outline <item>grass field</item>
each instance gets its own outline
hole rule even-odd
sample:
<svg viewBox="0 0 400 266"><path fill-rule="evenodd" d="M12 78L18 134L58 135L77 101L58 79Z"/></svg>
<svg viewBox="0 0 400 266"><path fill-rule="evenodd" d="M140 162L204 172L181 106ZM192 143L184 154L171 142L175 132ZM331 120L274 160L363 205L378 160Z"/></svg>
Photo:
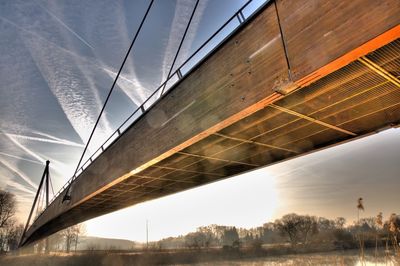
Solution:
<svg viewBox="0 0 400 266"><path fill-rule="evenodd" d="M251 254L236 252L212 251L195 251L170 252L129 253L107 252L93 252L72 254L28 255L11 255L0 257L0 265L19 266L30 266L55 265L66 266L72 265L76 266L103 265L121 266L124 265L219 265L241 265L250 266L271 265L276 266L297 265L352 265L356 266L360 265L400 265L400 259L392 256L386 256L382 250L376 258L373 250L367 250L363 261L359 259L359 254L357 250L306 254L293 255L269 256L265 253L261 258L259 254L251 257Z"/></svg>

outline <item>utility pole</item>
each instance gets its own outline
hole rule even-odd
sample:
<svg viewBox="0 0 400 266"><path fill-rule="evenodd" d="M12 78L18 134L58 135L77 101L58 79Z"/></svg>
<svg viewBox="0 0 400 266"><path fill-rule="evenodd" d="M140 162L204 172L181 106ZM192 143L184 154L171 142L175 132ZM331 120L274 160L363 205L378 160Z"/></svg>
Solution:
<svg viewBox="0 0 400 266"><path fill-rule="evenodd" d="M46 177L45 191L46 197L46 209L48 208L49 204L49 165L50 161L47 160L46 163L46 168L47 172ZM49 243L49 237L46 237L45 242L45 253L48 254L49 254L50 250L48 249L50 248Z"/></svg>
<svg viewBox="0 0 400 266"><path fill-rule="evenodd" d="M146 249L148 250L149 249L148 240L148 221L146 218Z"/></svg>

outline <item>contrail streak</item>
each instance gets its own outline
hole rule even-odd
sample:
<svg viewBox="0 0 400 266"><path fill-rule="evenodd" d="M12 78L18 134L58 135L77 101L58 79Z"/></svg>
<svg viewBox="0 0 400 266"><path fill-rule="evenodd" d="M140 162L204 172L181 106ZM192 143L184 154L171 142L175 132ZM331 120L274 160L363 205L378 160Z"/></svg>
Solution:
<svg viewBox="0 0 400 266"><path fill-rule="evenodd" d="M95 59L91 60L87 59L80 55L75 54L75 53L56 44L50 41L36 33L21 27L13 22L5 18L1 17L0 18L4 21L22 31L34 37L47 43L52 47L58 50L73 56L74 58L78 59L106 72L111 76L110 74L115 75L117 74L115 72L105 67L103 63L100 62ZM144 92L142 96L140 88L134 93L131 92L130 86L125 85L121 87L124 93L129 96L129 99L133 102L137 104L143 102L147 97ZM120 80L123 82L128 82L136 87L140 87L141 87L139 81L126 78L125 76L120 76ZM103 129L107 132L111 132L109 123L104 116L104 125L107 126ZM77 118L77 113L70 114L69 110L64 110L67 114L68 119ZM94 98L101 106L101 102L98 93L94 92L95 94ZM65 101L61 98L61 106L67 108L71 106L69 105L65 106ZM63 141L64 144L68 143L74 146L83 146L72 142L67 142ZM80 126L76 127L75 121L71 121L73 125L74 129L81 129ZM84 138L84 133L80 130L78 133L83 140ZM35 139L36 141L41 141L52 142L48 140L43 140ZM64 96L57 93L56 98L57 96ZM31 136L30 140L34 140ZM138 97L134 94L138 94ZM139 100L135 99L139 97ZM52 90L53 94L55 92ZM43 69L39 67L39 69ZM89 83L91 83L89 79Z"/></svg>
<svg viewBox="0 0 400 266"><path fill-rule="evenodd" d="M28 177L23 173L16 169L8 163L5 161L0 159L0 163L2 164L6 167L11 171L16 174L21 178L27 183L32 186L32 188L36 189L37 187L37 185Z"/></svg>
<svg viewBox="0 0 400 266"><path fill-rule="evenodd" d="M43 164L46 160L42 157L34 152L23 145L13 137L8 134L5 134L12 142L28 154L32 156L33 158L37 159L37 162ZM65 175L65 171L63 171L62 166L60 169L60 166L64 165L64 164L56 160L52 159L51 160L53 163L53 167L51 167L63 176Z"/></svg>
<svg viewBox="0 0 400 266"><path fill-rule="evenodd" d="M179 44L179 41L185 29L185 24L189 19L192 6L183 0L178 0L176 6L169 36L166 48L163 62L162 67L162 81L164 81L168 78L167 75L175 53L173 50L177 48Z"/></svg>
<svg viewBox="0 0 400 266"><path fill-rule="evenodd" d="M132 83L134 91L131 87L125 87L121 82L117 83L124 92L131 100L131 101L135 103L136 98L139 98L137 105L141 105L148 97L151 93L151 90L146 89L142 84L138 77L137 77L134 63L133 54L129 57L132 59L127 62L125 69L127 69L130 76L132 76L134 82ZM128 30L127 26L128 24L126 20L126 16L119 15L118 18L120 18L119 25L122 25L120 33L120 36L124 39L124 43L130 43L130 38L128 35ZM117 11L118 14L123 14L124 6L119 3ZM120 75L121 80L129 81ZM116 76L116 72L113 74Z"/></svg>
<svg viewBox="0 0 400 266"><path fill-rule="evenodd" d="M35 141L57 144L71 146L82 147L85 145L65 140L57 139L59 140L41 138L37 137L29 136L18 134L9 133L1 132L0 134L9 135L9 136L21 139Z"/></svg>
<svg viewBox="0 0 400 266"><path fill-rule="evenodd" d="M134 81L127 78L120 74L119 77L121 79L128 82L129 83L131 83L133 85L137 85L137 82ZM104 67L99 67L103 70L114 76L118 75L117 74L117 72L116 72Z"/></svg>
<svg viewBox="0 0 400 266"><path fill-rule="evenodd" d="M112 74L116 76L117 72L116 72L105 67L103 63L94 58L92 59L87 58L63 47L62 47L55 43L38 34L34 32L21 27L8 19L1 16L0 15L0 19L20 30L46 42L52 46L79 59L100 69ZM133 80L126 77L122 74L118 77L134 85L136 85L138 81L137 80ZM43 135L44 135L44 133L38 132L36 133Z"/></svg>
<svg viewBox="0 0 400 266"><path fill-rule="evenodd" d="M35 62L39 71L42 75L44 80L46 81L51 92L56 98L68 120L81 139L84 140L87 138L88 130L88 125L94 124L95 110L102 106L98 96L94 91L96 89L93 85L93 81L85 76L81 69L76 69L77 65L71 62L71 57L63 54L59 54L58 50L54 51L51 46L46 45L46 43L39 43L29 38L25 40L28 49L31 53L33 61ZM61 68L63 71L56 70ZM81 77L83 73L84 78Z"/></svg>
<svg viewBox="0 0 400 266"><path fill-rule="evenodd" d="M34 158L38 160L37 161L43 164L46 160L40 156L29 149L27 148L19 142L13 137L6 133L5 136L6 136L16 145L30 155Z"/></svg>
<svg viewBox="0 0 400 266"><path fill-rule="evenodd" d="M63 142L72 142L66 139L59 138L53 135L46 133L38 131L33 131L32 133L45 137L46 137L50 139L57 140ZM73 142L72 143L78 144L80 143Z"/></svg>
<svg viewBox="0 0 400 266"><path fill-rule="evenodd" d="M180 59L180 62L182 62L188 58L189 56L190 48L192 45L197 33L201 19L202 19L205 9L208 3L208 0L203 0L205 1L200 1L196 11L196 13L194 17L190 26L191 30L187 33L185 42L182 47ZM180 64L176 66L177 68Z"/></svg>
<svg viewBox="0 0 400 266"><path fill-rule="evenodd" d="M10 178L8 172L12 174L14 174L14 172L4 165L6 167L4 168L0 168L0 173L2 177L0 185L3 187L12 187L21 191L31 194L35 194L35 192L28 187L20 183L16 182ZM7 173L6 174L2 171L7 171ZM0 165L2 165L1 159L0 161ZM21 196L17 194L17 198L19 196Z"/></svg>
<svg viewBox="0 0 400 266"><path fill-rule="evenodd" d="M5 156L12 158L19 159L17 160L22 160L33 163L40 165L43 165L43 163L40 163L37 161L32 160L18 156L12 155L13 154L9 154L2 152L0 152L0 155Z"/></svg>
<svg viewBox="0 0 400 266"><path fill-rule="evenodd" d="M83 59L82 56L78 55L73 52L66 49L50 41L34 32L27 30L23 28L11 21L6 18L0 16L0 19L6 22L20 30L48 43L49 45L67 53L74 56L76 58L78 58L83 61L88 62L93 65L101 69L103 69L103 67L96 64L87 59ZM75 125L70 121L71 124L74 128L76 130ZM83 140L81 132L77 132L80 136ZM108 121L105 121L105 124L108 125ZM98 100L98 97L96 97L96 100ZM43 77L46 77L43 75L42 73ZM60 102L61 106L64 106L61 104ZM38 68L40 69L39 65ZM66 112L65 109L64 112ZM67 116L69 119L68 115Z"/></svg>
<svg viewBox="0 0 400 266"><path fill-rule="evenodd" d="M147 96L145 90L141 84L137 79L133 80L128 79L123 76L120 75L117 84L122 90L129 98L132 102L138 106L140 106L147 98ZM113 71L106 68L101 68L105 71L106 71L109 76L114 79L117 74L117 73ZM136 95L135 95L126 83L130 83L136 90Z"/></svg>
<svg viewBox="0 0 400 266"><path fill-rule="evenodd" d="M190 15L193 5L188 4L189 2L182 0L178 0L173 19L167 45L165 52L163 63L163 72L162 81L164 81L169 77L166 77L169 68L172 60L175 54L173 51L178 45L180 39L183 33ZM180 65L179 61L180 63L188 57L189 51L197 32L199 25L201 19L208 1L200 1L194 17L190 26L190 28L182 45L182 49L178 58L179 59L174 67L176 70Z"/></svg>
<svg viewBox="0 0 400 266"><path fill-rule="evenodd" d="M55 19L64 27L78 38L87 46L92 49L94 48L79 35L69 27L60 19L54 14L51 11L37 3L36 3L38 6ZM59 46L51 42L39 35L35 33L25 29L19 26L13 22L3 17L0 17L3 20L17 28L34 36L51 44L56 47L61 49L65 51L66 49L62 48ZM105 126L104 130L107 132L111 132L111 128L108 121L105 116L104 118L103 116L102 120ZM100 98L97 91L93 88L92 89L95 95L95 97L94 97L100 106L102 105ZM73 54L75 58L79 58L81 60L81 56L79 56L70 51L66 50L71 54ZM96 64L94 64L89 61L92 65L96 65L96 66L101 69L104 67L99 66ZM78 133L82 139L82 132L78 132ZM86 76L83 70L82 73ZM76 129L73 124L74 129L77 130ZM89 60L85 60L83 61L87 61ZM78 63L78 67L79 69L79 65Z"/></svg>
<svg viewBox="0 0 400 266"><path fill-rule="evenodd" d="M79 55L74 52L62 47L55 43L47 39L36 33L21 27L8 19L0 16L0 19L22 31L35 37L47 43L51 46L80 60L84 62L94 66L102 70L107 72L111 78L115 78L117 73L105 67L103 63L95 59L88 59L81 55ZM120 79L130 83L135 86L139 90L138 94L141 99L137 100L127 87L122 85L123 84L118 83L123 91L134 104L139 105L148 97L146 96L142 96L146 93L143 93L143 87L137 78L133 79L129 79L122 75L120 75Z"/></svg>
<svg viewBox="0 0 400 266"><path fill-rule="evenodd" d="M57 16L48 9L42 5L38 4L41 8L56 20L70 32L73 34L87 46L91 49L94 50L93 46L92 46L82 37L73 30L67 25ZM100 96L97 90L92 85L91 87L92 83L91 78L87 77L85 70L81 70L81 68L80 64L77 64L77 66L85 77L89 84L89 86L92 90L94 94L96 102L97 102L98 106L102 106ZM105 116L103 116L102 119L103 122L105 127L103 130L107 133L112 131L109 122Z"/></svg>
<svg viewBox="0 0 400 266"><path fill-rule="evenodd" d="M88 47L91 49L94 49L92 45L91 45L82 37L73 30L67 25L59 18L49 10L43 6L37 3L36 4L41 8L58 22L66 29L76 37L83 43Z"/></svg>
<svg viewBox="0 0 400 266"><path fill-rule="evenodd" d="M25 192L29 194L33 195L37 194L35 192L20 184L16 182L11 180L7 180L6 185L9 186L13 187L21 191ZM17 195L17 197L22 197L19 195ZM31 203L31 200L27 201L30 203Z"/></svg>

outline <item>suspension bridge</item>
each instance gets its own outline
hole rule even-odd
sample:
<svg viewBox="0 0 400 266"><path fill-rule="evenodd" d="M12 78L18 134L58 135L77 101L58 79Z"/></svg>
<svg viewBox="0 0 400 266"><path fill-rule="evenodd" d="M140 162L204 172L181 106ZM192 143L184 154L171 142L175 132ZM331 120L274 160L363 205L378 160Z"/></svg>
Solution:
<svg viewBox="0 0 400 266"><path fill-rule="evenodd" d="M85 163L82 156L74 175L51 201L47 195L46 209L32 221L28 220L20 246L31 244L71 225L139 203L209 183L372 134L391 127L398 127L400 120L400 2L396 0L352 0L324 1L277 0L268 1L250 16L243 15L247 4L240 9L181 66L170 70L168 78ZM211 51L195 64L190 61L233 20L237 25L236 29ZM48 167L46 167L39 189L49 190ZM167 84L173 79L177 80L171 87ZM140 27L133 40L140 36ZM128 53L134 50L134 40ZM151 3L147 11L151 14ZM146 13L141 24L145 23Z"/></svg>

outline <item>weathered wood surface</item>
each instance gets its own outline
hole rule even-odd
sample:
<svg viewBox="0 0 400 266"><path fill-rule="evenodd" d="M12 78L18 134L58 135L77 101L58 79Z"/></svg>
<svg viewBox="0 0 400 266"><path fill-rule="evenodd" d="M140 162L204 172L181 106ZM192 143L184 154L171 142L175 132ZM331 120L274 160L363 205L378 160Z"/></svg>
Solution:
<svg viewBox="0 0 400 266"><path fill-rule="evenodd" d="M302 84L306 84L346 65L359 57L388 43L398 37L400 29L397 29L397 34L384 37L372 47L368 47L362 51L355 51L357 48L400 24L400 0L343 0L339 1L329 0L277 0L277 7L286 47L293 80ZM319 70L350 52L356 52L355 56L351 56L345 61L341 61L337 64L332 64L329 69Z"/></svg>

